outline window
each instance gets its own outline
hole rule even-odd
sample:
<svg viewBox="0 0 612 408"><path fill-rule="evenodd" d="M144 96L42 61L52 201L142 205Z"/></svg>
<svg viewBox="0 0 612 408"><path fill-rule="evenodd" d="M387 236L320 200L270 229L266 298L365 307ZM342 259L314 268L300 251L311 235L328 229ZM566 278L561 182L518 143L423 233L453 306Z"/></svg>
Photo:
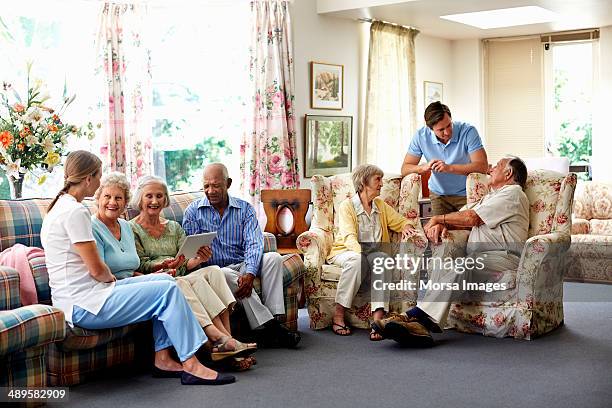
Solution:
<svg viewBox="0 0 612 408"><path fill-rule="evenodd" d="M193 4L150 9L152 74L153 80L153 141L155 174L166 179L171 190L201 190L202 169L205 164L218 161L225 163L231 175L237 176L239 172L239 146L245 123L249 86L248 68L250 28L248 3L215 2L204 5Z"/></svg>
<svg viewBox="0 0 612 408"><path fill-rule="evenodd" d="M501 158L510 153L523 158L543 157L544 153L544 117L542 63L542 47L539 36L530 38L490 40L484 40L485 72L486 125L485 130L487 155L490 163L495 163Z"/></svg>
<svg viewBox="0 0 612 408"><path fill-rule="evenodd" d="M248 66L249 61L250 15L249 2L220 0L208 2L183 2L169 6L164 2L153 2L148 9L146 33L151 50L152 78L152 119L154 162L154 173L165 178L171 190L200 190L203 165L219 160L226 164L231 175L237 178L239 173L240 140L245 129L250 98ZM49 1L45 3L24 2L25 6L14 1L0 16L0 54L7 57L0 66L0 81L7 81L26 91L26 61L33 60L33 76L45 82L52 98L51 106L59 106L65 88L68 94L77 93L76 99L62 116L63 121L80 125L89 122L100 123L107 117L101 106L107 95L105 85L95 78L96 56L94 47L101 3L84 1L72 2ZM59 165L40 187L35 179L25 180L23 197L42 197L52 195L62 187L63 169ZM84 149L99 153L103 135L100 131L97 140L73 140L68 150ZM9 197L8 182L0 173L0 199ZM235 190L240 183L234 183Z"/></svg>
<svg viewBox="0 0 612 408"><path fill-rule="evenodd" d="M52 3L37 3L36 7L22 3L12 2L11 7L5 7L0 18L0 54L3 60L0 66L0 81L10 83L21 96L25 96L27 89L27 62L32 62L31 80L40 80L50 97L47 106L58 109L61 105L63 96L76 94L76 99L60 117L64 122L80 126L90 121L95 122L101 118L95 108L100 99L92 85L94 58L93 44L99 5L91 2ZM52 195L63 186L63 167L57 166L44 183L39 186L37 178L26 177L23 189L24 197L42 197ZM100 148L90 141L70 139L68 151L83 148L97 152ZM0 168L0 198L9 198L8 182Z"/></svg>
<svg viewBox="0 0 612 408"><path fill-rule="evenodd" d="M589 164L592 153L592 111L594 66L593 62L594 54L594 41L586 42L554 43L549 45L549 49L546 53L545 71L550 80L547 92L547 107L550 112L547 123L547 130L546 145L548 153L556 156L567 157L572 165Z"/></svg>

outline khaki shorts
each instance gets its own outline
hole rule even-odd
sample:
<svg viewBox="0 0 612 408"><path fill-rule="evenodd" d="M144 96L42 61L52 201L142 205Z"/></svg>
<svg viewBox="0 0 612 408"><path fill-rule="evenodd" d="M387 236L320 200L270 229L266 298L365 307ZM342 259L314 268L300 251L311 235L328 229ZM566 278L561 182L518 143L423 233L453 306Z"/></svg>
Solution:
<svg viewBox="0 0 612 408"><path fill-rule="evenodd" d="M446 195L440 196L430 191L430 196L432 212L433 215L440 215L447 214L458 211L465 205L467 201L466 196L458 196Z"/></svg>

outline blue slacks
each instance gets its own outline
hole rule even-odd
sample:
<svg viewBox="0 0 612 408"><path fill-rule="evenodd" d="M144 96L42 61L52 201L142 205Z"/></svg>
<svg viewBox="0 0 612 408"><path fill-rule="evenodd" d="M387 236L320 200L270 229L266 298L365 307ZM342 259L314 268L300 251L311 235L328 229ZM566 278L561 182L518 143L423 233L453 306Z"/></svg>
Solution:
<svg viewBox="0 0 612 408"><path fill-rule="evenodd" d="M202 329L173 278L165 274L152 274L123 279L118 281L97 316L77 306L73 307L73 324L86 329L98 329L119 327L138 322L152 320L155 350L156 352L171 346L175 348L181 362L183 362L195 354L195 353L207 339Z"/></svg>

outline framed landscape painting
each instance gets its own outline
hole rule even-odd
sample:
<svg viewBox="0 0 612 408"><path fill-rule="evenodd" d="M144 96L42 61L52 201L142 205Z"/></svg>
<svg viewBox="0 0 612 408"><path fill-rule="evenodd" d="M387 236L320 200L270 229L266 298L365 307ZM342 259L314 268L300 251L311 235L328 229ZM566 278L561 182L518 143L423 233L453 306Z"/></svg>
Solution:
<svg viewBox="0 0 612 408"><path fill-rule="evenodd" d="M343 65L327 64L325 63L311 62L311 109L330 109L341 110L343 107Z"/></svg>
<svg viewBox="0 0 612 408"><path fill-rule="evenodd" d="M349 172L351 171L352 142L352 116L335 116L313 115L305 115L305 177L311 177L316 174L326 176Z"/></svg>

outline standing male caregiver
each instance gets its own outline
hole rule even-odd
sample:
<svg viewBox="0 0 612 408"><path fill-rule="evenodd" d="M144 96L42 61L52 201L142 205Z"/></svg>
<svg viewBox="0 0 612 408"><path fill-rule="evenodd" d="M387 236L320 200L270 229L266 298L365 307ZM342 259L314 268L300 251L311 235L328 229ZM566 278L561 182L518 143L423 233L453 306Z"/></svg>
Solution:
<svg viewBox="0 0 612 408"><path fill-rule="evenodd" d="M488 173L488 162L487 155L479 135L475 127L467 123L452 120L450 109L445 105L438 101L432 103L426 108L424 116L426 125L417 131L410 144L401 169L402 177L410 173L424 174L432 171L429 181L430 195L433 215L442 215L460 210L466 203L466 176L471 172ZM422 155L428 162L419 165Z"/></svg>

